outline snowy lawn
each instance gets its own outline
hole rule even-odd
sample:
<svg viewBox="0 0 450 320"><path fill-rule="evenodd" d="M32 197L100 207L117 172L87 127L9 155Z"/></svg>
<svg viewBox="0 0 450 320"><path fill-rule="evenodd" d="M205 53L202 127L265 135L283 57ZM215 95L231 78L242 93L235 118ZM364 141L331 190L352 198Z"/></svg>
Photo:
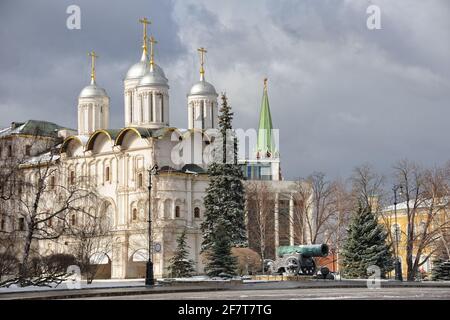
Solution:
<svg viewBox="0 0 450 320"><path fill-rule="evenodd" d="M104 280L94 280L93 283L88 285L85 280L82 280L81 285L81 289L91 289L112 288L141 287L145 286L145 279L106 279ZM27 292L41 291L58 290L64 290L73 289L68 286L69 281L65 281L57 286L49 287L38 287L34 286L24 287L20 287L13 285L8 288L0 288L0 293ZM209 282L207 283L216 282L230 282L230 279L212 278L205 276L194 276L189 278L174 278L158 279L156 280L162 283L179 282ZM243 280L244 283L259 283L268 282L265 280L253 280L248 277L237 277L232 280Z"/></svg>

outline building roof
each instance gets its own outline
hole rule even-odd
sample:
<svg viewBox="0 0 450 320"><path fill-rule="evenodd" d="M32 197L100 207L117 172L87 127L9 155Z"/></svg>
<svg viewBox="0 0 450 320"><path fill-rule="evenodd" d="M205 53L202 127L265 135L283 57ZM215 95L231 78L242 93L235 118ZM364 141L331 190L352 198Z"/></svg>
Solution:
<svg viewBox="0 0 450 320"><path fill-rule="evenodd" d="M433 203L432 200L428 199L418 200L417 208L422 209L426 208L430 208L431 205L437 206L442 205L447 205L448 203L448 198L444 198L440 203ZM407 210L407 201L403 201L405 202L398 203L395 209L394 205L387 206L383 208L383 212L392 212L396 209L398 211ZM409 206L410 208L414 208L414 206L415 200L410 200L409 202Z"/></svg>
<svg viewBox="0 0 450 320"><path fill-rule="evenodd" d="M68 129L54 123L46 121L34 120L30 120L21 123L19 122L13 122L10 127L5 128L0 130L0 138L12 135L26 135L50 137L54 138L58 138L58 131L65 129Z"/></svg>
<svg viewBox="0 0 450 320"><path fill-rule="evenodd" d="M257 152L264 157L266 156L270 157L275 154L276 148L272 134L272 130L273 128L271 115L268 96L267 89L266 79L265 78L263 94L261 105L260 115L259 122L259 127L257 141Z"/></svg>
<svg viewBox="0 0 450 320"><path fill-rule="evenodd" d="M185 164L181 169L182 172L189 173L198 173L196 174L206 173L206 171L202 168L199 166L195 164Z"/></svg>

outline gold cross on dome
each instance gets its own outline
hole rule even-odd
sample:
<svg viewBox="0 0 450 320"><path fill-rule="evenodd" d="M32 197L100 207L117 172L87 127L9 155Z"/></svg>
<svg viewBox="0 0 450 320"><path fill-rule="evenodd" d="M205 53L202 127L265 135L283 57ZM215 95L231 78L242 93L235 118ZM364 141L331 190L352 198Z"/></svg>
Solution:
<svg viewBox="0 0 450 320"><path fill-rule="evenodd" d="M149 41L150 43L150 64L153 65L154 65L154 45L158 43L153 36L151 36Z"/></svg>
<svg viewBox="0 0 450 320"><path fill-rule="evenodd" d="M145 17L140 19L139 18L139 22L143 24L143 47L146 53L147 51L147 26L152 22Z"/></svg>
<svg viewBox="0 0 450 320"><path fill-rule="evenodd" d="M203 47L201 47L197 49L200 54L200 62L201 66L200 73L202 75L204 75L205 72L204 67L204 56L206 52L207 54L207 50Z"/></svg>
<svg viewBox="0 0 450 320"><path fill-rule="evenodd" d="M95 51L92 51L88 53L88 57L89 55L91 58L91 81L95 81L96 77L95 70L95 59L98 58L98 55L96 55Z"/></svg>

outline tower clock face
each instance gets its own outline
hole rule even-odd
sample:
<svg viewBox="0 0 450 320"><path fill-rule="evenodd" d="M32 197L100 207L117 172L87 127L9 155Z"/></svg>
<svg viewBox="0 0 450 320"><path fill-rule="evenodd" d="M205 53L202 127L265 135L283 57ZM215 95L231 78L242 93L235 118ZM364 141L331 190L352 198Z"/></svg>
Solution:
<svg viewBox="0 0 450 320"><path fill-rule="evenodd" d="M154 252L158 252L157 253L161 252L161 248L162 248L160 243L158 242L154 244Z"/></svg>

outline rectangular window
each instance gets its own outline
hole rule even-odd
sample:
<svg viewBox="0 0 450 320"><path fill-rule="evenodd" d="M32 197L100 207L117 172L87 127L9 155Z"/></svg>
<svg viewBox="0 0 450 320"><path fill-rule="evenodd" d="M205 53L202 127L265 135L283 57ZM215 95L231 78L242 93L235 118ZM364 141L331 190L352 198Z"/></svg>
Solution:
<svg viewBox="0 0 450 320"><path fill-rule="evenodd" d="M50 178L50 189L54 189L55 187L55 178L56 177L52 176Z"/></svg>
<svg viewBox="0 0 450 320"><path fill-rule="evenodd" d="M12 157L12 147L10 144L8 147L8 157Z"/></svg>
<svg viewBox="0 0 450 320"><path fill-rule="evenodd" d="M164 122L164 95L162 94L160 94L161 108L161 122Z"/></svg>
<svg viewBox="0 0 450 320"><path fill-rule="evenodd" d="M138 188L142 188L143 186L143 175L144 174L140 173L138 175Z"/></svg>
<svg viewBox="0 0 450 320"><path fill-rule="evenodd" d="M149 107L150 117L149 115L150 122L153 122L154 121L153 116L153 107L154 109L153 102L153 93L150 93L148 97L149 101Z"/></svg>
<svg viewBox="0 0 450 320"><path fill-rule="evenodd" d="M25 152L26 156L30 156L31 154L31 145L27 145L25 148Z"/></svg>
<svg viewBox="0 0 450 320"><path fill-rule="evenodd" d="M18 223L18 230L20 231L24 231L25 229L25 223L24 218L19 218Z"/></svg>
<svg viewBox="0 0 450 320"><path fill-rule="evenodd" d="M0 230L3 231L5 230L5 219L2 218L0 224Z"/></svg>
<svg viewBox="0 0 450 320"><path fill-rule="evenodd" d="M75 173L72 169L72 171L70 171L69 183L70 185L74 185L75 183Z"/></svg>

